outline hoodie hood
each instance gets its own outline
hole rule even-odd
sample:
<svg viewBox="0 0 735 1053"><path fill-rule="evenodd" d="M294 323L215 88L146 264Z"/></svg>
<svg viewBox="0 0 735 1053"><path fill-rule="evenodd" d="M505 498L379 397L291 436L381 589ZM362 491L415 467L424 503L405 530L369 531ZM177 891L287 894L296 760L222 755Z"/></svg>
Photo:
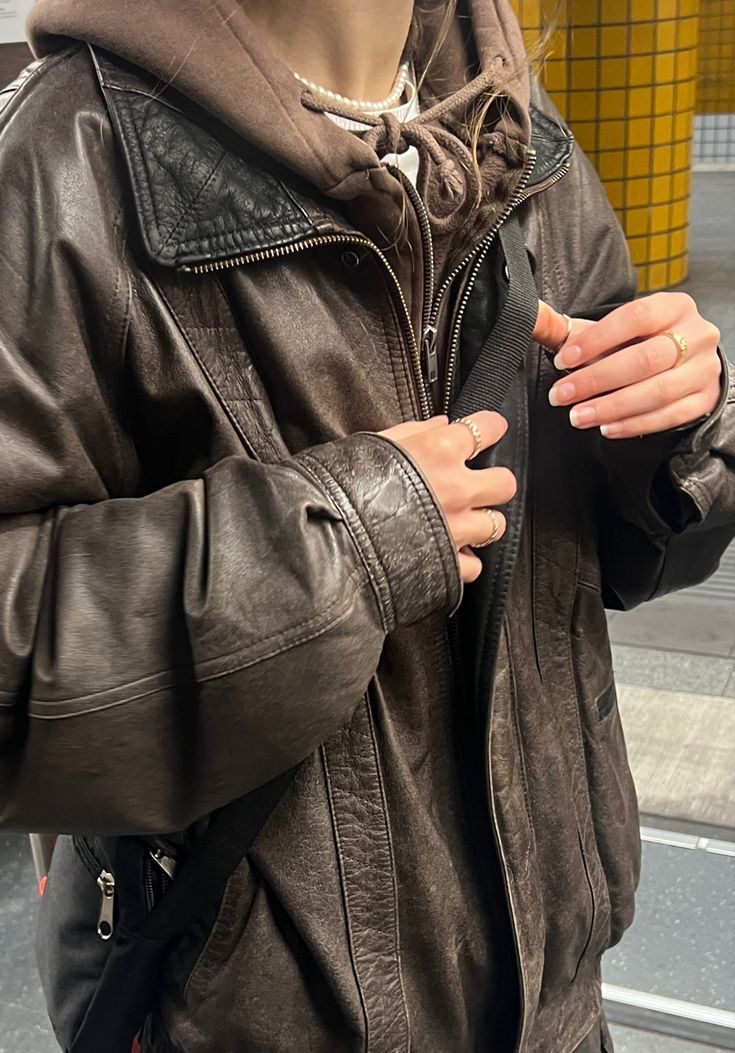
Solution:
<svg viewBox="0 0 735 1053"><path fill-rule="evenodd" d="M529 86L521 34L507 0L468 0L470 34L462 33L458 18L433 63L427 90L433 95L420 118L420 130L380 121L362 137L337 126L320 109L235 0L90 0L37 0L28 22L29 39L37 57L57 52L74 40L94 44L145 70L187 97L262 152L327 195L349 202L370 192L389 196L402 209L402 188L380 162L380 157L413 142L422 156L421 190L433 220L444 225L469 210L473 181L465 139L467 119L482 92L495 82L503 93L480 140L481 173L486 197L503 200L514 172L522 165L530 135L528 112ZM466 71L474 66L474 80Z"/></svg>

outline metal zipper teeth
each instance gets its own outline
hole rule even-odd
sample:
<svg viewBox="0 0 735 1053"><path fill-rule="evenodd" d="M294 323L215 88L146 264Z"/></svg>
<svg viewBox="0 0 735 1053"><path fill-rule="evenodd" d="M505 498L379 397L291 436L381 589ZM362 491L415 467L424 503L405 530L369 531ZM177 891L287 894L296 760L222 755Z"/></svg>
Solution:
<svg viewBox="0 0 735 1053"><path fill-rule="evenodd" d="M402 309L401 324L407 339L422 417L427 420L431 415L430 401L421 366L420 351L403 291L394 269L384 254L375 243L368 238L353 235L325 234L298 241L290 244L267 250L262 250L206 264L184 265L181 269L185 272L199 275L232 269L252 263L262 262L294 255L313 248L334 244L358 245L369 249L379 258L391 280Z"/></svg>
<svg viewBox="0 0 735 1053"><path fill-rule="evenodd" d="M461 326L465 311L478 277L480 269L503 224L521 204L552 186L569 172L569 162L540 184L526 191L535 158L535 151L521 178L521 184L492 229L470 256L458 266L461 270L470 260L474 259L473 269L466 286L458 309L452 333L445 377L445 387L442 412L448 415L451 403L451 396L458 352ZM439 295L444 296L444 285ZM456 268L453 277L459 272Z"/></svg>
<svg viewBox="0 0 735 1053"><path fill-rule="evenodd" d="M419 224L424 251L424 294L422 310L421 344L432 337L430 333L434 304L434 290L436 277L435 258L433 238L429 216L425 205L413 184L401 170L395 166L387 166L392 173L398 178L414 208Z"/></svg>
<svg viewBox="0 0 735 1053"><path fill-rule="evenodd" d="M72 840L77 852L90 875L97 880L101 872L106 869L98 860L83 837L79 836L74 836Z"/></svg>

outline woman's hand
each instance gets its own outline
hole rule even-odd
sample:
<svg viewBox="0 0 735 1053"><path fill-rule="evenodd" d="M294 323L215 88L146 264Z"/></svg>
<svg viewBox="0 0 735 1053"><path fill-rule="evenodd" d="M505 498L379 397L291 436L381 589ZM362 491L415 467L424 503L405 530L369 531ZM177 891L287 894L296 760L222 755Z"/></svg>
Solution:
<svg viewBox="0 0 735 1053"><path fill-rule="evenodd" d="M515 495L517 487L514 475L506 468L471 469L466 466L480 451L496 444L507 431L507 422L497 413L482 411L471 415L474 429L461 422L450 423L445 415L422 422L413 421L401 424L381 433L405 450L422 471L445 514L449 528L458 549L461 574L465 582L474 581L482 571L482 562L470 549L499 540L506 528L506 521L502 513L488 510L507 503Z"/></svg>
<svg viewBox="0 0 735 1053"><path fill-rule="evenodd" d="M721 364L717 349L721 335L716 327L701 317L692 298L685 293L658 293L619 307L597 323L573 320L571 333L555 358L555 366L575 373L556 382L548 395L553 406L571 406L570 421L578 429L598 427L606 438L629 438L669 430L695 421L715 410L721 395ZM546 347L556 347L565 339L568 321L541 302L534 338ZM669 332L683 337L689 347L685 355L681 354Z"/></svg>

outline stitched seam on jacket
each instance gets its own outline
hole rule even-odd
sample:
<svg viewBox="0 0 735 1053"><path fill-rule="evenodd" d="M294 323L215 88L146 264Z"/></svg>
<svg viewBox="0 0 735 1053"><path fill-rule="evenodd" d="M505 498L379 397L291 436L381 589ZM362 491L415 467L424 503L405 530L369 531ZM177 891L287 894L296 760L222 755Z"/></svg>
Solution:
<svg viewBox="0 0 735 1053"><path fill-rule="evenodd" d="M301 454L299 459L302 464L314 474L316 481L327 489L341 512L373 585L381 616L381 621L386 632L396 624L394 607L389 584L368 529L345 491L326 467L306 454ZM373 574L373 567L379 571L379 575Z"/></svg>
<svg viewBox="0 0 735 1053"><path fill-rule="evenodd" d="M58 700L45 700L41 698L32 698L29 703L29 715L34 718L48 720L80 717L92 712L130 703L171 689L197 684L204 684L244 670L263 661L269 660L319 637L348 617L352 609L352 604L343 608L333 617L324 621L314 632L298 636L277 648L258 654L247 660L242 660L231 666L226 666L210 674L201 676L185 682L177 681L169 681L134 695L119 699L79 712L48 715L31 712L32 707L40 705L52 707L92 700L103 695L118 692L134 684L124 685L101 692ZM320 616L332 610L343 597L339 596ZM156 676L166 676L159 673L133 683L142 684ZM239 654L248 653L246 650L225 656L225 661ZM268 638L268 642L275 641L279 636L288 635L283 633ZM210 659L207 663L217 662L224 659ZM311 619L309 624L313 624L316 619ZM250 647L261 645L262 641ZM352 581L355 575L351 575L349 580Z"/></svg>
<svg viewBox="0 0 735 1053"><path fill-rule="evenodd" d="M405 1026L406 1035L405 1050L410 1050L410 1021L408 1013L405 987L403 977L401 955L400 922L399 914L397 880L394 851L383 778L380 762L380 757L372 712L368 695L366 695L366 709L376 767L376 773L382 805L382 815L390 863L391 881L393 896L393 935L394 953L401 996L401 1008Z"/></svg>
<svg viewBox="0 0 735 1053"><path fill-rule="evenodd" d="M366 1036L363 1050L367 1050L369 1045L369 1021L365 993L357 964L354 936L354 926L350 900L347 890L347 882L344 859L344 850L340 831L336 805L326 748L323 744L320 749L329 805L329 809L336 849L336 853L340 876L340 888L344 906L349 950L353 973L362 1009Z"/></svg>
<svg viewBox="0 0 735 1053"><path fill-rule="evenodd" d="M398 462L400 470L418 498L426 522L437 548L445 586L445 593L449 595L451 585L442 550L442 538L439 534L437 528L441 529L445 535L444 525L439 521L435 506L430 496L423 485L419 485L419 481L409 469L409 462Z"/></svg>

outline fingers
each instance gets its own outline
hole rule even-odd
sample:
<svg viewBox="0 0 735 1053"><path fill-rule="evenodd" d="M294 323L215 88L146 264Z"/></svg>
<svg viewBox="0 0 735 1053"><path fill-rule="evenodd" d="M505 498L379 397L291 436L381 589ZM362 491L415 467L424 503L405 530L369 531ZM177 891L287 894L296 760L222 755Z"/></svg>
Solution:
<svg viewBox="0 0 735 1053"><path fill-rule="evenodd" d="M509 502L515 497L517 490L517 480L513 473L506 467L484 469L477 471L468 471L469 479L465 481L470 485L470 499L472 509L483 509L487 507L503 506Z"/></svg>
<svg viewBox="0 0 735 1053"><path fill-rule="evenodd" d="M539 299L539 306L537 320L532 335L534 340L541 345L553 349L559 347L566 339L569 327L567 317L557 312L543 301Z"/></svg>
<svg viewBox="0 0 735 1053"><path fill-rule="evenodd" d="M668 329L673 329L682 316L694 307L694 301L685 293L658 293L626 304L616 309L601 320L574 336L556 356L555 365L561 369L575 369L626 345L644 340Z"/></svg>
<svg viewBox="0 0 735 1053"><path fill-rule="evenodd" d="M474 424L474 428L459 420L452 423L447 432L451 437L450 443L457 443L465 461L471 460L482 451L496 445L507 431L508 423L500 414L489 411L480 411L473 414L468 419ZM451 452L454 452L454 446L451 446Z"/></svg>
<svg viewBox="0 0 735 1053"><path fill-rule="evenodd" d="M693 363L690 367L683 367L677 370L670 370L657 376L614 392L606 396L574 407L570 413L570 421L574 427L584 429L609 424L661 410L697 393L702 394L702 376L699 366ZM703 401L709 402L709 395L703 394ZM719 379L714 378L719 391Z"/></svg>
<svg viewBox="0 0 735 1053"><path fill-rule="evenodd" d="M663 334L621 350L579 370L554 384L549 393L549 400L552 406L571 405L594 397L602 393L614 391L664 373L671 372L679 357L676 346L670 338Z"/></svg>
<svg viewBox="0 0 735 1053"><path fill-rule="evenodd" d="M479 557L468 548L464 548L459 551L459 558L460 572L462 579L465 583L470 583L476 580L481 574L483 569L483 565Z"/></svg>
<svg viewBox="0 0 735 1053"><path fill-rule="evenodd" d="M680 427L698 419L709 412L710 400L704 395L698 393L670 404L654 412L634 417L601 427L601 433L607 439L617 439L634 438L665 431Z"/></svg>

